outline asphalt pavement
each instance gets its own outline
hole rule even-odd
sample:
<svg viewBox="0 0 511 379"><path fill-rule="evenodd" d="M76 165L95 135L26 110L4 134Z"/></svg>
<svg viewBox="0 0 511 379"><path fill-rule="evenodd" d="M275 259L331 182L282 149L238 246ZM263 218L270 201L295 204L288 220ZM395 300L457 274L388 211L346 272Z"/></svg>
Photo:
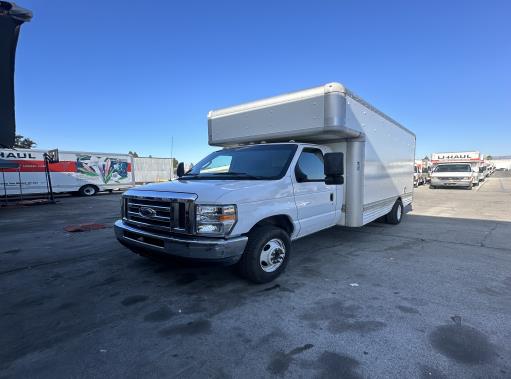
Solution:
<svg viewBox="0 0 511 379"><path fill-rule="evenodd" d="M267 377L394 378L511 378L511 178L504 173L490 177L481 187L470 190L416 188L413 209L397 227L376 222L358 229L336 227L295 242L287 271L276 282L258 286L240 279L231 268L205 265L189 265L148 260L130 252L116 242L111 225L119 214L119 194L107 194L89 198L63 197L54 205L0 209L0 331L0 378L88 378L92 377L261 378ZM66 233L65 226L84 223L103 223L107 228L82 233Z"/></svg>

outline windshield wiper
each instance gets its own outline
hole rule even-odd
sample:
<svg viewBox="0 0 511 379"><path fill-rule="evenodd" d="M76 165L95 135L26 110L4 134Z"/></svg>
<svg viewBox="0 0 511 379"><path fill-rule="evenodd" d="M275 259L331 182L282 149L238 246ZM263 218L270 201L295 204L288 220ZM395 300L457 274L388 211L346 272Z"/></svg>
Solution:
<svg viewBox="0 0 511 379"><path fill-rule="evenodd" d="M241 172L227 172L223 173L213 173L210 175L217 176L237 176L244 177L250 179L256 179L254 180L261 179L266 179L265 177L261 176L252 175L247 173Z"/></svg>

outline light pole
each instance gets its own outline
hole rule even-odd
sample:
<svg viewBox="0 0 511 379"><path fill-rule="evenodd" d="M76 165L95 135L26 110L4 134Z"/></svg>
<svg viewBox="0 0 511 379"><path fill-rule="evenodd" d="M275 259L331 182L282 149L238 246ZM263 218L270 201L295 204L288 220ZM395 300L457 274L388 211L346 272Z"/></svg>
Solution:
<svg viewBox="0 0 511 379"><path fill-rule="evenodd" d="M174 163L173 150L173 135L171 138L171 168L170 179L173 180L174 174L174 168L173 161Z"/></svg>

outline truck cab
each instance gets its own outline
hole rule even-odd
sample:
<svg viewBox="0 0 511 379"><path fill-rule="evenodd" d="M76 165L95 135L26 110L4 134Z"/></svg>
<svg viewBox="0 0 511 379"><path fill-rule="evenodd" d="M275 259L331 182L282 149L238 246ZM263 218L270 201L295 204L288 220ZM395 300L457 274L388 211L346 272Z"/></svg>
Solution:
<svg viewBox="0 0 511 379"><path fill-rule="evenodd" d="M443 163L435 166L431 174L431 183L430 188L447 187L462 187L471 190L473 186L478 180L478 173L474 173L470 163Z"/></svg>
<svg viewBox="0 0 511 379"><path fill-rule="evenodd" d="M479 166L478 173L478 181L481 182L483 181L489 176L488 171L488 166L484 164L482 164Z"/></svg>

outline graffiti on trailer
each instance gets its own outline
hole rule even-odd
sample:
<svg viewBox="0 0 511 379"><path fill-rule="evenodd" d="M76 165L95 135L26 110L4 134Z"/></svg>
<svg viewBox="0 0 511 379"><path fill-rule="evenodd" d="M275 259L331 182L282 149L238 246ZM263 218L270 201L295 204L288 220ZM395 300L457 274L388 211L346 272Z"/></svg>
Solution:
<svg viewBox="0 0 511 379"><path fill-rule="evenodd" d="M90 155L79 155L76 162L77 172L89 177L98 177L106 184L110 182L120 183L122 181L127 179L128 175L128 161L116 158L102 157Z"/></svg>

